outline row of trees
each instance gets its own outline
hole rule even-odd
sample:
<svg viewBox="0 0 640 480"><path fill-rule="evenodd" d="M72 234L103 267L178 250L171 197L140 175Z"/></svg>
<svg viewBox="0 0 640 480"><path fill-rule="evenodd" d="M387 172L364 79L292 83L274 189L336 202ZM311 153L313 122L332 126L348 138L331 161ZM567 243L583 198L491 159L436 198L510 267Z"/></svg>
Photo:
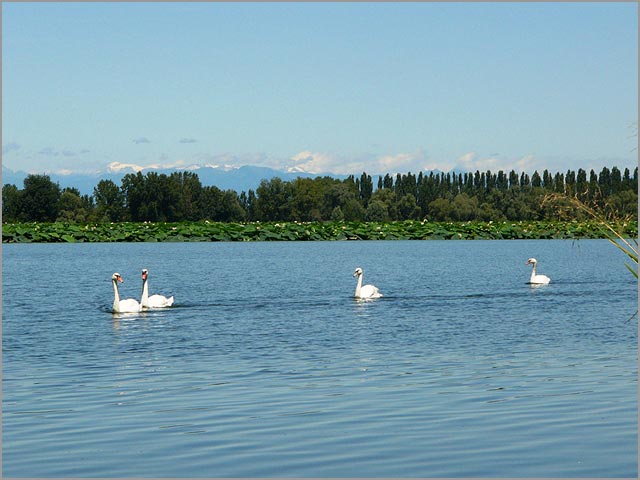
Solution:
<svg viewBox="0 0 640 480"><path fill-rule="evenodd" d="M169 175L153 172L124 175L120 187L110 180L100 180L91 195L83 195L75 188L61 188L46 175L28 175L21 190L16 185L4 185L2 192L2 213L4 222L27 221L59 221L77 222L100 221L195 221L199 220L224 221L317 221L336 220L359 221L382 221L426 218L433 221L498 220L538 220L558 218L560 211L542 200L551 193L559 193L582 201L597 208L610 217L637 217L638 168L633 171L605 167L597 174L593 169L588 173L583 169L552 174L546 170L542 173L499 172L404 174L379 176L376 182L366 173L341 180L330 177L298 178L292 181L284 181L278 177L262 181L255 191L240 192L202 185L195 172L176 172ZM568 214L580 218L580 211L573 211Z"/></svg>

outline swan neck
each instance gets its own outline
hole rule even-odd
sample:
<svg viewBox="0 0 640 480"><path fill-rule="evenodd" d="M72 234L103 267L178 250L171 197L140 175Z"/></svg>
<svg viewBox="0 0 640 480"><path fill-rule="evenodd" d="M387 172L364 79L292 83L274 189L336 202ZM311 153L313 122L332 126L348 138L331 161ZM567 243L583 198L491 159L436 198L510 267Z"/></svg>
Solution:
<svg viewBox="0 0 640 480"><path fill-rule="evenodd" d="M362 280L363 275L362 274L358 276L358 278L355 292L355 296L358 297L360 297L361 290L362 284L363 278Z"/></svg>
<svg viewBox="0 0 640 480"><path fill-rule="evenodd" d="M532 280L536 277L536 263L531 264L533 265L531 277L531 281Z"/></svg>
<svg viewBox="0 0 640 480"><path fill-rule="evenodd" d="M148 283L147 279L143 279L143 285L141 301L142 306L148 306Z"/></svg>
<svg viewBox="0 0 640 480"><path fill-rule="evenodd" d="M117 312L119 309L119 304L120 300L119 295L117 283L117 279L113 279L112 282L114 290L114 297L113 310Z"/></svg>

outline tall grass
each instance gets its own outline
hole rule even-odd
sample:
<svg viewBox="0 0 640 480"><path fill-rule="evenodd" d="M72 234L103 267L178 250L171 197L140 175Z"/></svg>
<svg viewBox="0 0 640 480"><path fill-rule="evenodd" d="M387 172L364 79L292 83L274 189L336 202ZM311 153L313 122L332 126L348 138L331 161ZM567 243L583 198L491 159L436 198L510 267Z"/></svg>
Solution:
<svg viewBox="0 0 640 480"><path fill-rule="evenodd" d="M602 213L597 206L591 206L576 197L569 197L565 195L557 193L552 193L545 196L543 202L552 206L562 213L572 209L577 209L584 212L593 218L600 227L605 237L617 248L625 254L632 264L625 262L626 267L638 280L638 238L626 238L623 233L613 227L629 219L621 218L613 218Z"/></svg>

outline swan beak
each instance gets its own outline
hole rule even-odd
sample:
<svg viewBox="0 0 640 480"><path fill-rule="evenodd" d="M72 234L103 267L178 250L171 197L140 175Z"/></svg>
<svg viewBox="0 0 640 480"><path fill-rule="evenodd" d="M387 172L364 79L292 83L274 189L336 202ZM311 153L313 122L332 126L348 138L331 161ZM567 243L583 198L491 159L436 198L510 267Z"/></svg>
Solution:
<svg viewBox="0 0 640 480"><path fill-rule="evenodd" d="M144 273L142 275L142 280L146 280L147 279L147 275L148 274Z"/></svg>
<svg viewBox="0 0 640 480"><path fill-rule="evenodd" d="M120 283L124 283L124 281L121 277L117 277L117 279Z"/></svg>

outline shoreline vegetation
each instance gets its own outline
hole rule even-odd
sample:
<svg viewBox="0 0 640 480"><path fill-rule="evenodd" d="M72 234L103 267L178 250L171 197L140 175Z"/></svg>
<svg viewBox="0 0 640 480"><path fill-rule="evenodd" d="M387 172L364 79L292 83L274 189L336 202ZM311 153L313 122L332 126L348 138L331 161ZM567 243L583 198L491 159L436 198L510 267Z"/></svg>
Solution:
<svg viewBox="0 0 640 480"><path fill-rule="evenodd" d="M413 220L384 222L360 222L338 221L316 222L222 222L199 221L195 222L127 222L95 223L40 222L6 223L2 224L2 243L72 243L95 242L195 242L250 241L328 241L351 240L429 240L532 239L608 239L610 235L603 223L597 220L549 221L484 221L440 222ZM620 234L620 238L638 238L637 220L621 220L607 224Z"/></svg>
<svg viewBox="0 0 640 480"><path fill-rule="evenodd" d="M599 172L583 170L551 173L547 170L530 175L514 171L450 173L425 172L378 176L377 181L365 172L358 178L354 174L343 180L326 176L285 181L277 177L262 180L256 191L240 192L202 185L196 173L182 171L169 174L150 172L124 175L119 186L110 180L100 180L92 195L83 195L75 188L61 188L46 175L31 174L25 178L23 189L7 184L2 188L2 243L283 241L476 239L567 239L600 238L609 239L637 265L638 168L621 170L615 167L605 167Z"/></svg>
<svg viewBox="0 0 640 480"><path fill-rule="evenodd" d="M152 171L146 173L126 174L118 185L111 180L100 180L91 195L83 194L75 188L62 188L46 175L29 174L22 189L7 183L2 188L2 220L7 223L28 222L106 223L135 222L196 222L203 221L233 223L272 222L399 222L407 220L440 222L565 221L590 219L590 214L570 202L576 200L592 208L608 220L628 219L637 221L638 189L638 167L633 170L603 167L600 173L582 169L553 174L547 170L530 175L514 171L450 173L425 172L377 176L377 180L364 172L358 177L352 175L343 180L327 176L299 177L291 181L284 181L278 177L263 179L255 190L239 192L202 184L196 172L176 171L169 175ZM551 196L567 197L565 201L551 203L544 200Z"/></svg>

